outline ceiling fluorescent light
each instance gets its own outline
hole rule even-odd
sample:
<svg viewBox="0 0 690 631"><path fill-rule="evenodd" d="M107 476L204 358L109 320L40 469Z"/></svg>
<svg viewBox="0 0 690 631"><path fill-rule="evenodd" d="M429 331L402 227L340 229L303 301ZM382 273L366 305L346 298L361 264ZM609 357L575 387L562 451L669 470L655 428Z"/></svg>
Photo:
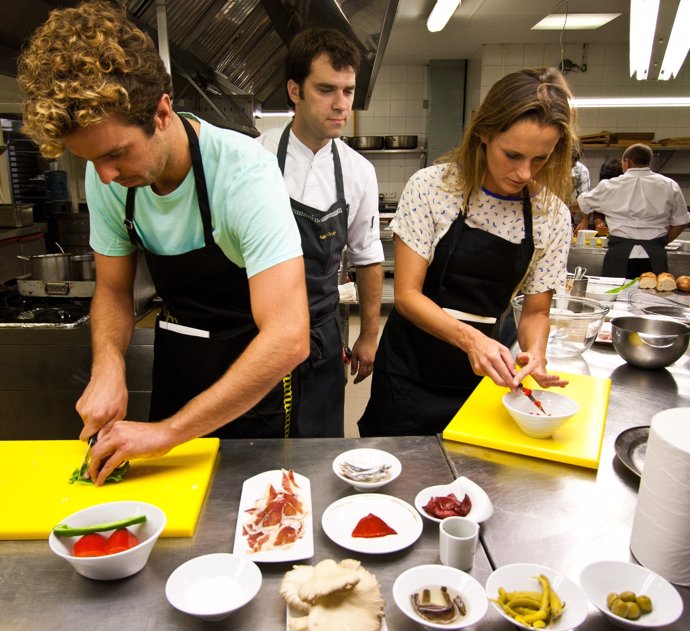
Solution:
<svg viewBox="0 0 690 631"><path fill-rule="evenodd" d="M661 80L668 80L677 76L690 48L690 0L681 0L676 15L658 79Z"/></svg>
<svg viewBox="0 0 690 631"><path fill-rule="evenodd" d="M631 0L630 11L630 33L629 37L630 55L630 76L636 75L637 80L643 80L647 79L650 60L655 34L659 5L659 0Z"/></svg>
<svg viewBox="0 0 690 631"><path fill-rule="evenodd" d="M436 0L436 3L428 17L427 22L427 29L431 32L437 32L442 30L446 25L450 18L460 5L462 0Z"/></svg>
<svg viewBox="0 0 690 631"><path fill-rule="evenodd" d="M583 13L579 14L567 13L556 13L548 15L530 29L533 30L591 30L599 28L621 15L620 13Z"/></svg>
<svg viewBox="0 0 690 631"><path fill-rule="evenodd" d="M578 108L611 107L690 107L690 97L613 97L609 98L591 97L580 97L569 100L572 107Z"/></svg>

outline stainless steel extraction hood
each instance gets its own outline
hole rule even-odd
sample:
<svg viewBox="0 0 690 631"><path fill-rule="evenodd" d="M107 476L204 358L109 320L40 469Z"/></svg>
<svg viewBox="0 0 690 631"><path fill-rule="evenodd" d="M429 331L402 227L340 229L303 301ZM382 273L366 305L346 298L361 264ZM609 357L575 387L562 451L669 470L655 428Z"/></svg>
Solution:
<svg viewBox="0 0 690 631"><path fill-rule="evenodd" d="M236 128L252 135L257 133L253 124L255 111L285 110L287 106L285 87L284 66L287 44L299 31L312 26L336 28L345 33L360 49L362 62L357 82L354 109L366 109L385 48L399 0L129 0L128 7L135 20L156 38L159 30L166 29L175 86L176 102L180 109L189 106L215 124ZM161 23L161 7L165 17Z"/></svg>
<svg viewBox="0 0 690 631"><path fill-rule="evenodd" d="M362 63L357 82L355 109L366 109L386 45L399 0L126 0L125 5L135 21L150 33L154 40L168 42L175 96L176 107L196 112L215 124L255 135L254 111L286 110L287 106L283 66L288 42L302 29L314 26L337 28L349 36L362 52ZM52 8L77 5L76 0L23 0L11 11L5 12L0 29L0 73L16 74L16 58L21 44L46 17Z"/></svg>

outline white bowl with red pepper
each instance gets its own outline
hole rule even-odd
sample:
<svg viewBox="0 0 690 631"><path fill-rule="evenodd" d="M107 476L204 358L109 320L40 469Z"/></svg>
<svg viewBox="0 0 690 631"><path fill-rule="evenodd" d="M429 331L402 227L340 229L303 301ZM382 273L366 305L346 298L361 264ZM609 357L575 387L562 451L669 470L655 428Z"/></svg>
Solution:
<svg viewBox="0 0 690 631"><path fill-rule="evenodd" d="M69 515L53 528L48 541L50 549L58 556L66 560L80 574L88 578L99 580L115 580L130 576L143 569L155 544L166 525L165 513L154 505L138 501L119 501L95 505Z"/></svg>

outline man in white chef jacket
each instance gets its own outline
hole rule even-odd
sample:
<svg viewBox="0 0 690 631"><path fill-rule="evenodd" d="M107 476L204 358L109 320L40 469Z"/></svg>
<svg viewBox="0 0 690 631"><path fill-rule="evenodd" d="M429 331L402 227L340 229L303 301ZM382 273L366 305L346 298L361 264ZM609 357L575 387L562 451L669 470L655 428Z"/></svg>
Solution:
<svg viewBox="0 0 690 631"><path fill-rule="evenodd" d="M634 144L626 149L622 158L623 175L602 181L591 190L578 196L577 202L583 213L588 214L596 211L605 215L609 230L608 249L603 263L602 276L635 278L647 270L657 274L668 271L668 263L665 245L675 239L690 222L690 216L680 187L674 180L652 171L650 167L653 155L651 148L643 144Z"/></svg>
<svg viewBox="0 0 690 631"><path fill-rule="evenodd" d="M283 129L270 130L259 138L263 146L277 155L291 201L292 209L301 234L307 280L311 323L311 356L288 377L293 396L292 434L302 437L343 436L345 379L343 345L339 320L338 272L343 249L347 248L348 259L355 267L362 330L351 351L351 373L356 384L371 374L377 344L381 298L383 250L379 235L378 190L375 171L371 163L339 139L351 114L360 55L355 46L337 30L320 28L301 31L290 44L286 61L287 95L295 115L290 125Z"/></svg>

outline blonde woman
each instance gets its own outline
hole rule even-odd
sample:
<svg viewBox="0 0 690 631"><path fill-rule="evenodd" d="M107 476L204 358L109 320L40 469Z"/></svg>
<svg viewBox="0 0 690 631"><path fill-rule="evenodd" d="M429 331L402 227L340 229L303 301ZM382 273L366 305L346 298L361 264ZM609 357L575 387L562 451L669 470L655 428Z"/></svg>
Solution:
<svg viewBox="0 0 690 631"><path fill-rule="evenodd" d="M391 227L395 233L395 305L384 329L374 367L371 398L358 427L362 436L431 434L441 432L484 375L498 384L514 390L528 373L543 387L564 386L567 382L547 372L545 355L549 326L548 314L554 289L564 283L571 232L570 212L565 202L571 195L571 153L574 140L574 113L569 106L570 91L561 74L554 67L522 70L505 76L492 87L467 128L460 146L440 163L417 172L406 185ZM518 290L526 294L517 334L521 350L515 359L508 348L497 341L500 319Z"/></svg>

